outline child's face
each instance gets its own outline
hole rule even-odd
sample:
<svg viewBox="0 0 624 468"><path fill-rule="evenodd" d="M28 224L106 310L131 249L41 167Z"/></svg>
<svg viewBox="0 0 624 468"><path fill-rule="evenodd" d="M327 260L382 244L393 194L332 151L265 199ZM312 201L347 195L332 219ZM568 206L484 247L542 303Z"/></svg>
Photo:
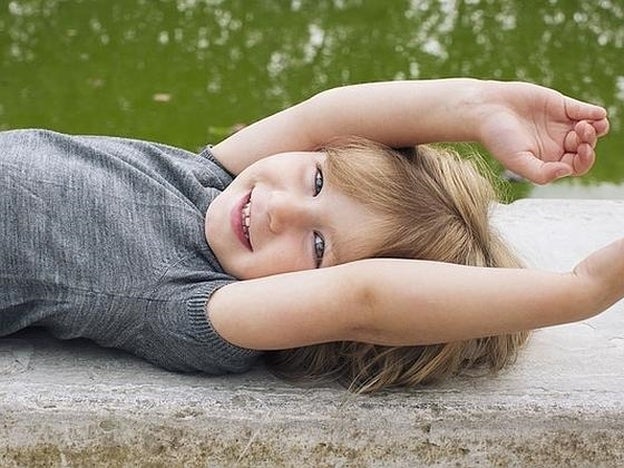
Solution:
<svg viewBox="0 0 624 468"><path fill-rule="evenodd" d="M366 256L375 238L372 227L377 216L360 203L342 193L330 183L325 175L325 154L312 152L281 153L262 159L241 172L227 188L211 204L207 212L205 228L206 239L226 272L240 279L249 279L282 273L324 267L346 262Z"/></svg>

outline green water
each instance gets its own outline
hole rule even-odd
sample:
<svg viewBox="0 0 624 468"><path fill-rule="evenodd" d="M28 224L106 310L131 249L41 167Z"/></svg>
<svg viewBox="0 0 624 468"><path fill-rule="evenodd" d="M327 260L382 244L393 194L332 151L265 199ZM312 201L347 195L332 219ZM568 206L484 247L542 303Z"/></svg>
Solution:
<svg viewBox="0 0 624 468"><path fill-rule="evenodd" d="M110 134L157 140L193 150L224 137L235 124L248 123L331 86L374 80L460 76L527 80L551 86L576 97L608 107L612 126L610 136L598 145L599 161L590 175L573 184L565 183L535 190L527 184L514 184L515 196L543 196L624 198L624 146L622 124L624 109L624 0L578 1L571 0L529 1L494 0L436 1L293 0L289 1L145 0L0 0L0 128L43 127L73 133Z"/></svg>

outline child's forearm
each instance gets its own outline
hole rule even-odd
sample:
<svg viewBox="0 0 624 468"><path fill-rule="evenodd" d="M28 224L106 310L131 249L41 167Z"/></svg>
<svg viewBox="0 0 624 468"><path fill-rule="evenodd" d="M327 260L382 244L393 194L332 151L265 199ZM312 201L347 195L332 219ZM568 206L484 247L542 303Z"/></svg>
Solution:
<svg viewBox="0 0 624 468"><path fill-rule="evenodd" d="M609 126L605 109L566 97L556 91L526 83L511 83L463 78L432 80L385 82L346 86L325 91L299 104L252 124L215 146L214 155L235 175L258 159L281 152L315 150L337 136L356 135L397 147L444 141L479 141L506 167L537 183L544 183L567 174L581 175L588 171L594 160L594 148L598 138L608 132Z"/></svg>
<svg viewBox="0 0 624 468"><path fill-rule="evenodd" d="M478 136L478 113L487 88L492 83L472 79L459 78L439 80L387 82L347 86L324 91L301 103L263 119L241 130L215 146L214 151L220 161L232 172L236 174L257 160L281 152L315 150L337 136L356 135L396 147L439 141L459 141L476 140Z"/></svg>
<svg viewBox="0 0 624 468"><path fill-rule="evenodd" d="M323 144L336 135L359 135L395 147L442 141L474 141L479 139L480 108L487 98L487 91L494 83L470 78L454 78L450 79L370 83L336 88L320 93L301 105L306 111L308 133L315 144Z"/></svg>
<svg viewBox="0 0 624 468"><path fill-rule="evenodd" d="M227 340L237 345L254 349L283 349L335 341L357 341L389 345L420 345L449 342L513 332L586 319L604 310L624 296L624 238L589 255L569 273L550 273L533 270L469 267L452 264L400 259L370 259L330 267L271 276L254 280L234 282L218 290L211 299L208 307L212 325Z"/></svg>
<svg viewBox="0 0 624 468"><path fill-rule="evenodd" d="M610 305L600 301L596 289L574 274L550 273L533 270L481 268L431 262L416 262L407 260L385 260L364 262L363 279L371 284L366 293L366 307L361 316L362 324L358 328L361 335L357 340L388 345L407 345L440 343L514 332L581 320L596 314Z"/></svg>

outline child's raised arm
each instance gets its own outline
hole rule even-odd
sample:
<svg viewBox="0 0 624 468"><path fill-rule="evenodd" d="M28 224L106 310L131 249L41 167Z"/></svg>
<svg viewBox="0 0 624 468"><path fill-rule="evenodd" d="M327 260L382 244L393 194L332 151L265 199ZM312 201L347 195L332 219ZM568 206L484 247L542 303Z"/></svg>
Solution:
<svg viewBox="0 0 624 468"><path fill-rule="evenodd" d="M569 98L553 90L528 83L487 81L460 78L454 79L385 82L346 86L325 91L301 103L247 127L215 146L215 155L235 175L257 160L280 152L313 150L337 136L354 135L365 137L395 147L442 141L480 141L509 169L537 183L544 183L565 175L581 175L588 171L594 160L594 147L598 137L607 133L609 127L605 109Z"/></svg>
<svg viewBox="0 0 624 468"><path fill-rule="evenodd" d="M533 270L467 267L460 265L410 260L372 259L321 269L287 274L230 284L217 291L209 302L207 311L216 330L229 341L243 347L266 350L288 348L333 341L356 341L387 345L426 345L496 335L586 319L604 310L624 296L624 238L592 254L569 273L550 273Z"/></svg>

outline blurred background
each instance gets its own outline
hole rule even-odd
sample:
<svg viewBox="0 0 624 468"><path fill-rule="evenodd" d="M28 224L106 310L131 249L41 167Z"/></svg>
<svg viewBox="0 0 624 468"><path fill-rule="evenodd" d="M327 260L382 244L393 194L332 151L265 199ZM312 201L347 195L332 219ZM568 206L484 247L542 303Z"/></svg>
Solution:
<svg viewBox="0 0 624 468"><path fill-rule="evenodd" d="M435 78L457 76L526 80L552 87L578 98L607 106L612 124L610 135L598 145L598 163L587 177L540 187L523 182L509 183L510 197L602 198L624 198L624 0L577 1L573 0L525 1L511 0L245 0L0 0L0 129L42 127L70 133L118 135L159 141L195 151L226 136L235 128L286 107L328 87L374 80ZM460 146L462 152L484 151L477 146ZM495 163L491 164L505 178Z"/></svg>

